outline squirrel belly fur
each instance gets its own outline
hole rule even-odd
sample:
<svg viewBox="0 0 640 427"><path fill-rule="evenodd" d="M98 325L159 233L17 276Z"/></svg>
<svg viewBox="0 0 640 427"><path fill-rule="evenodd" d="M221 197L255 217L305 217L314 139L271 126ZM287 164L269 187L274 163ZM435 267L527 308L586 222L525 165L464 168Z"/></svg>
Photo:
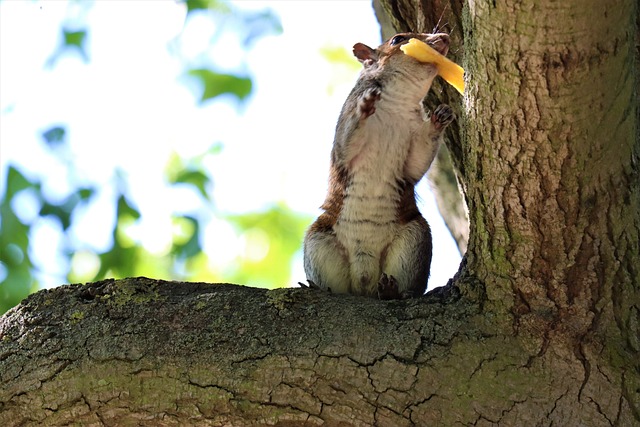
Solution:
<svg viewBox="0 0 640 427"><path fill-rule="evenodd" d="M415 186L428 170L440 146L444 129L455 119L450 107L442 104L432 113L425 111L424 100L438 71L434 64L422 63L400 51L400 47L412 38L419 38L445 56L449 45L448 34L401 33L374 49L360 43L354 44L354 54L363 65L363 69L339 116L331 156L328 192L322 207L323 212L307 231L304 242L304 267L310 286L328 290L334 293L344 293L389 299L416 297L422 295L426 289L432 254L432 240L429 226L416 206Z"/></svg>

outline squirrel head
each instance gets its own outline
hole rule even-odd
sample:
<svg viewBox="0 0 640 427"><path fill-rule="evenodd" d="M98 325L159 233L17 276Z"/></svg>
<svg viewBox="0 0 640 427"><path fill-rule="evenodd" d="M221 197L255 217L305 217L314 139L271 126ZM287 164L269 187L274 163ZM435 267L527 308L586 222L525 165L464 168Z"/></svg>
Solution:
<svg viewBox="0 0 640 427"><path fill-rule="evenodd" d="M356 43L353 47L353 54L363 65L365 69L373 68L384 69L389 67L396 68L402 68L417 71L426 67L432 68L435 73L437 67L428 63L420 63L402 52L400 47L408 42L412 37L423 41L443 55L447 54L450 42L449 35L445 33L437 33L433 34L421 33L399 33L390 38L377 48L372 48L362 43Z"/></svg>

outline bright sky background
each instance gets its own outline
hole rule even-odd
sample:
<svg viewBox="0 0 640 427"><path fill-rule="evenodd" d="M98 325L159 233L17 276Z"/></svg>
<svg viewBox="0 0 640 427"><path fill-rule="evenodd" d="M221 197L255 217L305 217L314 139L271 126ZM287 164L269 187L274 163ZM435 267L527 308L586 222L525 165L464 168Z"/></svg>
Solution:
<svg viewBox="0 0 640 427"><path fill-rule="evenodd" d="M221 69L247 68L254 80L254 91L246 107L240 108L227 98L199 107L192 91L179 79L185 71L182 62L170 53L169 46L180 36L183 51L196 53L208 46L212 26L193 17L185 27L186 5L171 1L119 1L97 0L84 18L89 25L88 64L75 55L64 56L50 70L43 66L59 45L60 24L80 12L66 1L27 1L7 0L0 2L0 175L4 181L8 163L19 164L23 170L46 175L45 190L62 198L69 192L68 168L43 148L41 132L59 123L67 127L70 150L80 170L80 182L104 184L105 189L73 228L74 237L93 250L106 250L114 222L110 189L115 167L124 170L131 186L129 191L143 215L136 232L143 245L153 252L163 253L171 241L171 213L179 206L188 211L199 203L197 198L169 191L162 175L172 151L184 156L196 156L218 141L224 149L210 164L214 179L213 201L218 212L252 212L284 200L293 210L317 216L325 194L329 159L335 124L341 107L357 76L342 77L320 54L321 46L343 46L349 50L356 41L376 46L380 43L379 29L369 0L349 1L236 1L235 7L254 9L270 8L280 17L284 30L283 35L263 38L245 52L233 33L223 37L210 54ZM421 210L430 223L435 244L429 288L444 285L457 270L460 259L457 248L441 220L425 178L417 188L422 200ZM61 265L59 233L54 221L40 220L32 238L37 249L31 256L42 271L37 277L47 287L65 282ZM212 263L223 264L231 261L242 248L231 227L214 218L204 232L204 248ZM27 197L20 202L21 217L28 221L38 216ZM300 252L294 263L292 284L304 278ZM345 79L329 95L327 87Z"/></svg>

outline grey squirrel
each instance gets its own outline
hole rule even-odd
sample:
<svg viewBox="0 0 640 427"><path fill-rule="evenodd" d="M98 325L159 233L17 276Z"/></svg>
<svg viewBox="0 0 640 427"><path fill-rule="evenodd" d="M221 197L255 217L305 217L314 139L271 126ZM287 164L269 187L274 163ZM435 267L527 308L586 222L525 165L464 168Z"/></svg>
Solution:
<svg viewBox="0 0 640 427"><path fill-rule="evenodd" d="M448 52L449 38L447 34L400 33L396 35L375 49L361 43L354 44L353 53L364 67L339 116L331 156L328 193L322 206L323 212L309 228L304 238L304 266L309 285L336 293L346 293L386 299L410 298L422 295L426 289L432 254L432 240L429 226L416 207L415 186L428 170L443 139L443 131L455 118L450 106L442 104L429 115L423 102L437 73L435 64L419 62L401 51L399 47L412 38L419 38L443 55Z"/></svg>

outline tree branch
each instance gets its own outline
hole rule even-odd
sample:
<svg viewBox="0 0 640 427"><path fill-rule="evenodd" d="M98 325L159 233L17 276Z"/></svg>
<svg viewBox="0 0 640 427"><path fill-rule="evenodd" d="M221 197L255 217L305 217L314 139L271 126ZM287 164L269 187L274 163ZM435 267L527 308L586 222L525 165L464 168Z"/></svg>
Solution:
<svg viewBox="0 0 640 427"><path fill-rule="evenodd" d="M119 424L136 420L204 420L220 423L278 420L304 421L324 419L355 419L367 425L378 419L401 419L406 408L417 404L433 393L415 384L418 366L440 355L459 334L481 337L478 327L469 321L479 312L479 305L461 297L457 288L449 288L421 299L399 302L385 302L363 298L339 296L303 289L266 290L239 286L165 282L139 278L60 287L32 295L0 321L0 370L3 387L0 397L0 426L40 423L58 425L73 421ZM388 399L384 414L371 410L380 399Z"/></svg>
<svg viewBox="0 0 640 427"><path fill-rule="evenodd" d="M623 426L633 422L633 415L620 378L599 360L600 355L586 347L580 359L557 342L521 332L517 335L494 314L483 310L484 293L481 285L458 276L459 286L446 286L421 298L402 301L384 301L298 289L265 290L231 285L168 282L137 278L66 286L35 293L0 319L0 426L115 425L320 425L391 426L472 424L480 419L513 426L526 419L529 425L559 423L566 419L589 420L593 425L617 418ZM627 370L628 389L636 375ZM591 367L587 383L582 369ZM606 400L597 394L609 389Z"/></svg>

